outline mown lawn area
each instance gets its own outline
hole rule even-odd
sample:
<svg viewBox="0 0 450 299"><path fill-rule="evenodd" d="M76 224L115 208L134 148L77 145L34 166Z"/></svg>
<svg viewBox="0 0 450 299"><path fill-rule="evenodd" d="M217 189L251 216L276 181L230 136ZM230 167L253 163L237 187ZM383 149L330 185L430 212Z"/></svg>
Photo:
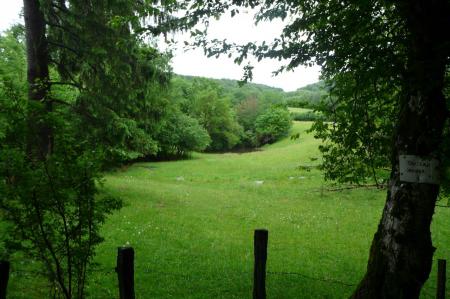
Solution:
<svg viewBox="0 0 450 299"><path fill-rule="evenodd" d="M289 112L294 113L304 113L313 112L313 109L306 108L292 107L288 107Z"/></svg>
<svg viewBox="0 0 450 299"><path fill-rule="evenodd" d="M169 162L139 163L106 176L104 191L123 198L126 206L108 219L103 228L104 243L98 248L96 259L100 268L91 275L88 298L118 298L117 277L114 271L117 247L128 244L134 247L136 253L135 276L137 298L251 298L253 267L253 231L257 228L269 229L267 298L347 298L364 273L371 241L383 208L385 190L359 189L339 191L327 191L328 187L323 181L321 172L313 167L320 162L317 140L305 132L312 123L296 121L291 134L301 132L298 140L286 139L257 151L248 153L196 154L189 160ZM435 259L450 257L450 208L437 208L433 223L433 240L436 250ZM422 298L435 298L435 267L422 293ZM12 290L12 298L30 298ZM17 286L21 278L13 277L12 286Z"/></svg>

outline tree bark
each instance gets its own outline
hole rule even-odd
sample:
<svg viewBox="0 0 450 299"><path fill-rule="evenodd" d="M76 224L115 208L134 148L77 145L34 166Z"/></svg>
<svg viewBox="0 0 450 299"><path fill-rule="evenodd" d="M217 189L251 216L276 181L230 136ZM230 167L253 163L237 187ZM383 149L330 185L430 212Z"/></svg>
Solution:
<svg viewBox="0 0 450 299"><path fill-rule="evenodd" d="M404 75L403 97L395 135L393 140L392 167L386 202L378 228L373 240L370 252L367 272L351 298L418 298L423 285L428 278L432 265L432 258L435 249L432 245L430 226L439 189L439 184L405 182L400 180L399 155L413 155L425 158L442 159L440 147L444 127L448 114L446 103L443 93L446 64L449 54L449 41L448 32L450 15L447 0L414 0L398 2L398 10L404 19L409 36L406 71Z"/></svg>
<svg viewBox="0 0 450 299"><path fill-rule="evenodd" d="M47 122L48 113L52 111L52 104L48 97L49 89L49 56L44 15L40 7L39 0L24 0L24 13L26 41L27 67L27 78L29 86L28 95L29 102L27 151L31 159L32 158L44 159L51 152L53 140L51 127Z"/></svg>

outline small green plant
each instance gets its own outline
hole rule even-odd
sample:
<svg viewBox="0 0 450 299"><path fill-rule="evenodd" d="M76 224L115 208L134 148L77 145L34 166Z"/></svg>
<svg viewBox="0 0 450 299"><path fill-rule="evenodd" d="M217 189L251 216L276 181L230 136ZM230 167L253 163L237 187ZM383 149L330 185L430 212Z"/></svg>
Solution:
<svg viewBox="0 0 450 299"><path fill-rule="evenodd" d="M106 215L121 207L121 200L97 194L97 186L100 182L99 166L90 152L80 152L75 148L59 144L56 151L43 160L31 160L20 149L8 148L3 147L0 156L0 174L3 179L0 182L0 208L4 220L10 223L6 243L11 252L20 250L33 259L41 262L44 268L44 274L58 294L66 298L84 298L84 289L90 264L94 255L94 249L102 240L99 234L99 227L104 221Z"/></svg>
<svg viewBox="0 0 450 299"><path fill-rule="evenodd" d="M290 138L292 140L296 140L300 138L300 134L298 131L298 133L291 135Z"/></svg>

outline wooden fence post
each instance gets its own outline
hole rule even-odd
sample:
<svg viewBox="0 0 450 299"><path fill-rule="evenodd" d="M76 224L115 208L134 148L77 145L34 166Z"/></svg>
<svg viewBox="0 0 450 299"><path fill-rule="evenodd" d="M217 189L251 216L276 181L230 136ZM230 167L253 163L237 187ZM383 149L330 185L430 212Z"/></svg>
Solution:
<svg viewBox="0 0 450 299"><path fill-rule="evenodd" d="M266 277L266 267L267 253L268 235L268 231L263 229L259 229L254 231L254 276L253 295L253 299L265 299L266 297L265 281Z"/></svg>
<svg viewBox="0 0 450 299"><path fill-rule="evenodd" d="M119 299L135 299L134 284L134 249L131 247L118 247L117 264L116 271L118 276L119 286Z"/></svg>
<svg viewBox="0 0 450 299"><path fill-rule="evenodd" d="M0 261L0 299L6 299L6 294L9 277L10 266L10 262L6 261Z"/></svg>
<svg viewBox="0 0 450 299"><path fill-rule="evenodd" d="M437 291L436 298L439 299L445 299L446 285L446 260L442 259L438 259L438 266L437 285Z"/></svg>

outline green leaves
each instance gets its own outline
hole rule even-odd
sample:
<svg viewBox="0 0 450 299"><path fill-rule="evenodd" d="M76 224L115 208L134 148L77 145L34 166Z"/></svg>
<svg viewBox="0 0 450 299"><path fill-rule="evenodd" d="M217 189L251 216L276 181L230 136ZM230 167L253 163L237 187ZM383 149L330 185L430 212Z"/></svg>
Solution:
<svg viewBox="0 0 450 299"><path fill-rule="evenodd" d="M42 160L32 159L26 155L23 145L17 139L13 142L2 143L0 153L0 190L0 208L2 212L3 220L10 222L8 238L20 243L20 249L29 256L42 262L45 267L48 278L52 283L57 284L60 292L64 288L75 298L82 297L85 275L94 253L94 248L102 239L99 233L100 224L104 222L106 215L121 207L121 200L110 198L97 198L100 168L99 152L86 148L84 143L77 143L73 136L72 128L67 128L64 121L57 119L53 123L55 145L52 154ZM19 248L15 246L8 248L10 254ZM52 118L61 118L61 115L52 115ZM74 289L66 288L72 284Z"/></svg>
<svg viewBox="0 0 450 299"><path fill-rule="evenodd" d="M10 221L9 237L20 242L22 251L43 264L50 285L57 287L55 296L69 298L83 298L86 275L93 256L95 246L102 241L99 230L107 215L121 207L121 201L98 192L101 171L104 167L156 153L159 145L153 138L163 116L167 101L164 89L170 77L168 58L154 49L144 46L135 30L139 28L137 5L135 1L96 1L95 6L74 1L39 0L46 24L43 36L49 44L49 60L37 57L39 65L50 67L50 80L39 83L49 84L44 96L36 101L26 100L27 89L23 35L17 26L0 39L0 152L0 207L3 220ZM51 140L52 149L39 154L39 145L43 139ZM49 130L37 130L41 127Z"/></svg>
<svg viewBox="0 0 450 299"><path fill-rule="evenodd" d="M317 108L324 116L327 121L321 120L316 121L311 129L317 138L323 139L324 143L320 149L323 155L323 168L325 172L325 178L342 183L362 184L368 181L374 181L380 185L387 180L388 174L386 170L390 165L391 140L394 129L393 120L398 112L396 96L399 96L399 91L396 87L389 84L382 84L366 81L354 80L352 73L343 73L336 76L331 89L329 98Z"/></svg>
<svg viewBox="0 0 450 299"><path fill-rule="evenodd" d="M398 111L397 104L402 77L405 72L406 50L408 44L404 21L397 10L396 3L379 1L346 2L332 1L239 1L229 0L219 4L207 0L203 6L212 5L216 12L223 13L234 5L238 7L257 7L256 23L280 19L286 22L282 35L271 42L254 43L250 42L240 45L218 40L209 40L205 35L197 36L196 45L204 47L208 55L232 54L237 64L241 64L251 54L259 60L266 58L286 60L286 64L274 72L275 74L303 65L319 64L322 68L322 77L333 86L330 100L319 105L321 98L329 93L325 92L313 99L318 94L314 91L303 90L292 94L291 103L304 106L305 100L319 107L325 118L331 120L331 124L319 119L313 128L317 137L323 139L324 168L327 178L342 182L361 183L370 178L382 181L386 174L379 170L389 166L390 138L393 132L392 120ZM248 65L243 68L244 81L252 79L252 68ZM201 15L205 18L210 15L207 11Z"/></svg>
<svg viewBox="0 0 450 299"><path fill-rule="evenodd" d="M197 119L200 124L205 128L212 140L207 150L218 151L223 151L231 149L238 144L242 130L241 126L237 122L234 112L232 109L230 99L225 96L216 84L211 81L205 80L197 80L193 82L191 92L188 98L189 102L188 111L189 115Z"/></svg>
<svg viewBox="0 0 450 299"><path fill-rule="evenodd" d="M292 125L291 118L289 112L286 107L277 105L279 106L273 106L268 109L256 119L256 133L259 143L262 144L272 143L283 137L287 136Z"/></svg>
<svg viewBox="0 0 450 299"><path fill-rule="evenodd" d="M176 108L174 109L165 121L157 136L158 141L160 145L160 150L158 155L164 157L182 157L187 155L192 151L204 151L211 142L211 139L208 133L199 123L196 119L183 113Z"/></svg>

